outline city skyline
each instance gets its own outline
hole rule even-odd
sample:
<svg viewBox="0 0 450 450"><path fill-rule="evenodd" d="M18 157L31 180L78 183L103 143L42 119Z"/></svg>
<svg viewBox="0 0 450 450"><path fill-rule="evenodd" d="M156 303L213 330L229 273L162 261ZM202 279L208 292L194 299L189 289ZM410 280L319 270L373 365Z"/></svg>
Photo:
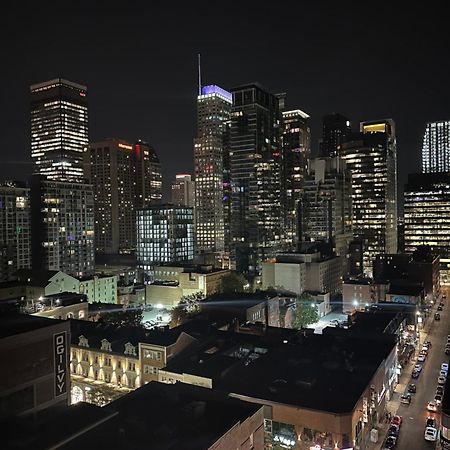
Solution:
<svg viewBox="0 0 450 450"><path fill-rule="evenodd" d="M257 80L271 92L287 92L287 108L300 108L311 116L312 156L317 156L322 117L332 112L344 114L354 125L362 121L392 118L397 124L399 156L399 187L401 192L408 173L420 172L420 154L426 122L447 119L448 89L444 82L448 67L447 61L440 59L440 72L429 70L426 62L437 58L445 46L444 34L436 23L440 18L414 8L403 11L379 8L368 15L359 10L330 5L323 9L310 4L303 10L301 24L295 21L296 6L270 33L262 34L258 43L252 36L259 20L270 12L264 5L252 10L250 4L242 7L242 17L231 14L219 15L212 20L207 10L200 8L172 17L165 8L149 12L127 9L120 14L116 11L102 11L102 16L92 7L81 8L66 18L55 10L43 17L44 11L30 9L25 13L10 5L6 12L7 22L4 30L12 43L5 55L5 70L0 76L7 90L4 94L8 108L0 113L5 129L5 150L0 158L0 178L25 179L33 171L30 155L28 90L30 85L57 77L64 77L87 86L90 93L89 104L90 141L112 137L134 140L137 136L153 145L161 158L165 182L164 191L167 199L174 174L182 172L193 173L192 141L195 134L195 105L198 88L197 69L197 53L202 54L202 84L216 84L226 89ZM19 16L29 25L33 40L20 35L12 27ZM44 23L52 23L60 32L56 41ZM139 32L139 25L150 19L152 24L147 33ZM229 22L242 31L234 35L223 28ZM383 33L376 33L382 23ZM113 30L125 31L116 36ZM115 71L109 70L112 60ZM223 30L214 34L215 28Z"/></svg>

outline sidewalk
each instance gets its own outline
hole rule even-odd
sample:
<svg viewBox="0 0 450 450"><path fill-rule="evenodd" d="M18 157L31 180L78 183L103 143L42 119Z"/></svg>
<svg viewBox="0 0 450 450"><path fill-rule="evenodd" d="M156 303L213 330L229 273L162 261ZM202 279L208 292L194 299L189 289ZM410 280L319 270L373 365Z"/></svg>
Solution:
<svg viewBox="0 0 450 450"><path fill-rule="evenodd" d="M416 362L416 358L413 355L411 361L405 368L400 376L397 384L395 388L391 399L386 404L386 412L390 412L392 416L396 415L400 404L399 398L405 391L408 385L411 381L412 370ZM387 421L382 421L377 425L378 433L378 442L374 443L369 441L368 445L366 446L366 450L381 450L384 443L389 425ZM420 342L423 342L427 340L431 325L433 324L434 307L433 307L423 326L420 338Z"/></svg>

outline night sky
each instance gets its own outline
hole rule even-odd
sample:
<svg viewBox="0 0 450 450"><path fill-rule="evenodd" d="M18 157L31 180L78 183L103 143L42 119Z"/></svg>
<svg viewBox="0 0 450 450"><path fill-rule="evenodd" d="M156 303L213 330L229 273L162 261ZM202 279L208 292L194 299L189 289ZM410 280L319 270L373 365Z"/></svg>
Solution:
<svg viewBox="0 0 450 450"><path fill-rule="evenodd" d="M300 108L311 115L313 155L317 150L323 115L334 111L346 115L357 129L359 121L392 117L397 124L399 187L401 191L408 173L420 171L420 153L422 136L427 121L450 119L450 76L449 72L450 34L444 12L430 3L408 4L406 9L383 2L268 2L185 2L181 8L171 1L150 7L154 2L123 2L123 9L112 8L110 2L79 2L69 3L46 2L32 5L3 6L0 34L2 49L0 75L2 89L0 179L25 179L31 172L29 134L29 85L60 76L88 86L90 133L90 141L110 137L147 140L155 147L162 163L166 196L175 173L193 171L192 142L195 132L195 101L197 90L197 53L202 55L203 84L217 84L226 89L256 80L272 92L287 92L288 108Z"/></svg>

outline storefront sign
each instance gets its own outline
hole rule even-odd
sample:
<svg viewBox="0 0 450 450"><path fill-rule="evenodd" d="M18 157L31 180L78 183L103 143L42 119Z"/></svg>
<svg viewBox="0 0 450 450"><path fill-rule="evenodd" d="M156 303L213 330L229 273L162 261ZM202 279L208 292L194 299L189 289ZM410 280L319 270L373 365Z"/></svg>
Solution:
<svg viewBox="0 0 450 450"><path fill-rule="evenodd" d="M66 348L67 336L65 331L60 333L54 334L54 377L55 397L61 396L67 392L67 359Z"/></svg>
<svg viewBox="0 0 450 450"><path fill-rule="evenodd" d="M368 400L365 396L363 399L363 422L366 423L368 422Z"/></svg>

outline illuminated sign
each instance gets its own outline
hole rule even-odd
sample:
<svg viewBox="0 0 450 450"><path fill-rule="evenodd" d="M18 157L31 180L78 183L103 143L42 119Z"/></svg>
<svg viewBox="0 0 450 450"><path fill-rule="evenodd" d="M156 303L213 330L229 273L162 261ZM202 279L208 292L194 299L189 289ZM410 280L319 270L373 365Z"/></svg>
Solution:
<svg viewBox="0 0 450 450"><path fill-rule="evenodd" d="M54 379L55 397L57 397L66 394L67 390L67 361L66 346L67 336L66 331L54 334Z"/></svg>
<svg viewBox="0 0 450 450"><path fill-rule="evenodd" d="M118 147L121 148L128 150L132 150L133 149L132 145L122 144L124 143L118 143Z"/></svg>

